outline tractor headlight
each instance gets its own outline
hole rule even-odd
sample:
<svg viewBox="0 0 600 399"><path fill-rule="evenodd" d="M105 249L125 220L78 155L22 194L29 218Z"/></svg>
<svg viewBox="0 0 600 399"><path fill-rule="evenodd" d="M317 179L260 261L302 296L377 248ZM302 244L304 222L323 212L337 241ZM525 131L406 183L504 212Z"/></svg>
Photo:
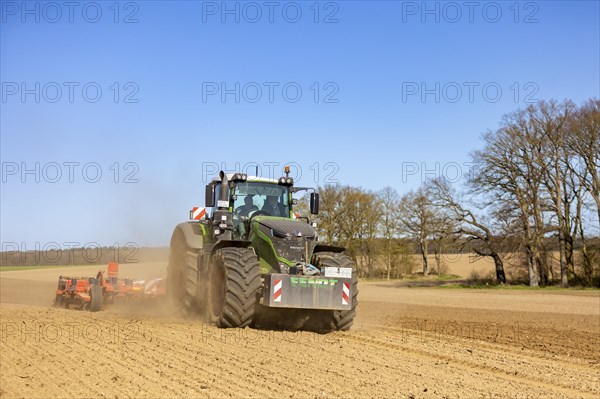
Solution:
<svg viewBox="0 0 600 399"><path fill-rule="evenodd" d="M239 181L243 182L247 180L247 174L241 173L235 173L232 177L231 181Z"/></svg>
<svg viewBox="0 0 600 399"><path fill-rule="evenodd" d="M289 186L293 185L293 178L289 177L280 177L278 180L278 184L280 185Z"/></svg>

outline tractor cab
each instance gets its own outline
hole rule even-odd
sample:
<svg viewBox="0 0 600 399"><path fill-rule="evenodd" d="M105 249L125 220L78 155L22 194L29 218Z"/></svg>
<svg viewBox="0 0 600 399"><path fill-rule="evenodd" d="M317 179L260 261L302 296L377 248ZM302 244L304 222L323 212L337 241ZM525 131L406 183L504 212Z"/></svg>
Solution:
<svg viewBox="0 0 600 399"><path fill-rule="evenodd" d="M296 202L293 198L294 193L305 190L312 190L310 201L310 210L312 214L318 214L318 195L313 188L303 187L294 187L294 180L289 175L289 167L285 166L285 175L278 179L274 179L247 175L243 173L233 173L227 174L222 172L206 186L205 205L209 212L209 218L212 222L211 234L215 239L238 240L248 240L251 229L251 221L266 217L271 218L294 219L293 207ZM309 218L304 218L307 222Z"/></svg>

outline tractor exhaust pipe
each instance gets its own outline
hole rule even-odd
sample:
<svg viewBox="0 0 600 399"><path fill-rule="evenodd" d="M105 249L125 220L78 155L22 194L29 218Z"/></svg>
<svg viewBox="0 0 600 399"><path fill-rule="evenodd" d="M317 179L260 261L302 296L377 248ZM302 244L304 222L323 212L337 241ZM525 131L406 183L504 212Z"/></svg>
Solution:
<svg viewBox="0 0 600 399"><path fill-rule="evenodd" d="M221 180L221 183L219 195L219 200L217 205L219 209L228 209L229 205L228 190L228 179L226 174L224 171L220 171L219 176ZM221 206L224 203L221 201L223 201L228 204L225 207Z"/></svg>
<svg viewBox="0 0 600 399"><path fill-rule="evenodd" d="M217 207L213 215L213 231L216 236L217 241L224 240L231 240L233 228L232 215L229 211L228 184L228 179L224 171L220 171L219 175L221 182L217 204Z"/></svg>

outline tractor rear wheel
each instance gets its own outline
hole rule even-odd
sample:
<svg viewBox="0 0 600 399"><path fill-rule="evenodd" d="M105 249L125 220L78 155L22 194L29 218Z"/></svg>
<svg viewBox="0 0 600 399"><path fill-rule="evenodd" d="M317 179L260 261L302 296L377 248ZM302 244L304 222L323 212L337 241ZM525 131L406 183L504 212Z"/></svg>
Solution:
<svg viewBox="0 0 600 399"><path fill-rule="evenodd" d="M92 284L90 290L90 297L91 297L89 310L93 312L100 311L101 309L103 297L102 299L102 287L98 284Z"/></svg>
<svg viewBox="0 0 600 399"><path fill-rule="evenodd" d="M313 255L312 264L320 268L325 267L352 268L351 304L351 309L347 310L337 310L326 312L327 318L325 328L328 329L344 331L349 330L353 323L354 318L356 314L357 299L358 293L358 280L352 259L348 256L342 253L324 252L319 252Z"/></svg>
<svg viewBox="0 0 600 399"><path fill-rule="evenodd" d="M176 307L182 310L186 315L190 316L196 313L202 306L198 301L199 294L198 279L198 267L199 251L189 248L186 243L184 234L182 230L177 228L174 233L171 242L169 261L167 272L167 294L174 302Z"/></svg>
<svg viewBox="0 0 600 399"><path fill-rule="evenodd" d="M260 264L253 250L246 248L235 248L231 247L218 250L214 254L209 273L209 283L207 301L207 312L209 320L221 328L246 327L253 323L258 300L257 296L262 283L261 282Z"/></svg>

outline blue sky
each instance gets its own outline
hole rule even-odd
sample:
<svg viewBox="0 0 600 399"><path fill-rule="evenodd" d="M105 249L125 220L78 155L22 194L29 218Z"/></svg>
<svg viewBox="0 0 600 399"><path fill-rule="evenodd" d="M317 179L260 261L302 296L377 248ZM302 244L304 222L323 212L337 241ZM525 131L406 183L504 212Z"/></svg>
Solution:
<svg viewBox="0 0 600 399"><path fill-rule="evenodd" d="M2 171L0 229L2 243L24 242L27 249L52 242L62 245L66 242L110 244L167 245L174 224L186 219L189 207L202 204L206 174L219 165L253 171L257 163L265 176L273 164L278 172L288 162L302 185L321 185L335 181L374 190L390 185L402 193L418 186L424 177L442 174L452 178L468 170L469 152L480 147L479 134L498 125L502 115L537 100L570 98L577 103L600 95L600 9L597 1L472 2L404 2L400 1L276 2L159 2L75 2L71 10L61 2L2 2L0 33L0 68L2 91L0 118Z"/></svg>

